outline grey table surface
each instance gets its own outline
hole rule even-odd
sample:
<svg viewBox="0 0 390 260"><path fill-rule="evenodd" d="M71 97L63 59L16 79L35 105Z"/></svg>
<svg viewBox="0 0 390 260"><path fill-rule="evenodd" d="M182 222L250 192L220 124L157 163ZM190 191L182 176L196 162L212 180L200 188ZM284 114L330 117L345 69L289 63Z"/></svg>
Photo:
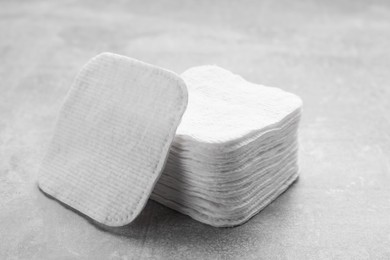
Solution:
<svg viewBox="0 0 390 260"><path fill-rule="evenodd" d="M390 3L386 1L322 1L318 0L290 1L144 1L0 1L0 259L269 259L390 259ZM55 119L64 97L76 73L89 58L103 51L109 51L140 59L180 73L191 66L216 64L239 74L251 81L281 88L300 95L304 102L304 111L300 129L300 156L301 176L298 182L270 205L244 225L234 228L213 228L151 201L133 224L121 228L103 229L45 196L38 189L36 183L39 165L53 131Z"/></svg>

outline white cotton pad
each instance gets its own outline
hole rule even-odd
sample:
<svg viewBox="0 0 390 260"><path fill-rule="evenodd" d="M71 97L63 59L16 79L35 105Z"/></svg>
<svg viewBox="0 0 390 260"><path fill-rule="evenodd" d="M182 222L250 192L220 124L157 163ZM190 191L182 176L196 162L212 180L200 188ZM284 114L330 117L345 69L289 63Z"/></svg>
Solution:
<svg viewBox="0 0 390 260"><path fill-rule="evenodd" d="M301 99L297 96L293 94L274 87L270 87L252 83L247 81L240 76L217 66L200 66L189 69L181 74L187 86L190 97L186 112L177 131L177 137L183 136L190 141L194 139L199 143L203 143L208 146L210 144L214 145L213 150L220 147L223 154L232 145L238 146L245 143L240 142L251 137L251 135L257 135L278 126L284 120L288 119L296 115L300 110L302 103Z"/></svg>
<svg viewBox="0 0 390 260"><path fill-rule="evenodd" d="M270 203L291 185L298 176L298 144L297 133L301 111L302 101L298 96L276 88L250 83L239 76L216 66L200 66L188 70L181 75L187 85L189 96L188 106L173 142L166 167L150 198L204 223L214 226L233 226L242 224Z"/></svg>
<svg viewBox="0 0 390 260"><path fill-rule="evenodd" d="M61 109L53 137L41 167L38 183L41 190L98 222L110 226L120 226L130 223L138 215L145 205L164 167L171 144L187 104L187 91L184 81L174 73L133 59L113 54L105 53L97 56L87 63L75 80Z"/></svg>

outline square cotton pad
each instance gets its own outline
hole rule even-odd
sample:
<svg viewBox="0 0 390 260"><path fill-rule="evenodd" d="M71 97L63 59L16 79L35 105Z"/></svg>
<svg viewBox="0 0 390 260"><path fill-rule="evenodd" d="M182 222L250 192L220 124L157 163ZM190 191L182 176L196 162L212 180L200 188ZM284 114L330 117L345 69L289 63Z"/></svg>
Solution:
<svg viewBox="0 0 390 260"><path fill-rule="evenodd" d="M216 66L202 66L189 69L181 75L187 85L189 96L188 106L174 140L166 167L152 194L151 198L167 206L186 214L199 221L214 226L233 226L242 224L270 203L292 184L298 176L297 146L298 148L297 132L302 103L301 99L295 95L278 89L255 84L248 82L241 77Z"/></svg>
<svg viewBox="0 0 390 260"><path fill-rule="evenodd" d="M184 81L176 74L142 62L122 56L107 53L99 55L86 64L75 80L67 96L59 115L52 140L42 163L38 183L42 191L97 221L108 226L121 226L129 223L138 215L145 205L164 167L173 138L187 104L187 93Z"/></svg>

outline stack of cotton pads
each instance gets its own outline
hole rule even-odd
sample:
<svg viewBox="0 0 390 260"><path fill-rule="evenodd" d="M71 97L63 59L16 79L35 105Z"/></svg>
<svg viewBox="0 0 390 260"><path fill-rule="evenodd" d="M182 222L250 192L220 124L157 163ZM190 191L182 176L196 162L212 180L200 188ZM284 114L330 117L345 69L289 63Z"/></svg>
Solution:
<svg viewBox="0 0 390 260"><path fill-rule="evenodd" d="M121 226L131 223L140 213L150 198L202 222L215 226L235 226L243 223L266 206L286 189L298 177L297 150L297 131L301 109L301 101L299 97L276 88L267 87L250 83L226 70L213 66L196 67L188 70L180 76L170 71L123 56L107 53L97 56L87 63L76 78L60 111L53 136L41 166L38 183L41 190L52 197L73 208L97 222L110 226Z"/></svg>
<svg viewBox="0 0 390 260"><path fill-rule="evenodd" d="M253 84L228 71L215 66L203 66L190 69L181 75L187 86L189 97L189 102L170 151L166 167L153 192L152 199L202 222L215 226L232 226L241 224L257 213L284 191L298 177L297 150L297 131L301 108L301 100L297 96L275 88Z"/></svg>

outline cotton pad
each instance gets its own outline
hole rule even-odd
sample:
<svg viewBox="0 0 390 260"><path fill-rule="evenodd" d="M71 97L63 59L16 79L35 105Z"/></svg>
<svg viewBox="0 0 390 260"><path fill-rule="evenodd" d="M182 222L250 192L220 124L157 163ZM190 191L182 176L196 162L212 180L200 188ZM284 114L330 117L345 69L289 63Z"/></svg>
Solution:
<svg viewBox="0 0 390 260"><path fill-rule="evenodd" d="M302 103L301 99L295 95L275 88L250 83L239 76L216 66L200 66L188 70L181 75L187 85L189 96L188 106L181 123L177 130L166 167L151 196L155 200L206 224L219 227L240 225L249 219L274 200L294 182L298 176L298 128Z"/></svg>
<svg viewBox="0 0 390 260"><path fill-rule="evenodd" d="M133 59L113 54L106 53L97 56L87 63L75 80L67 96L59 115L52 140L42 163L38 183L41 190L58 200L81 212L96 221L109 226L121 226L129 223L138 215L145 205L164 167L173 138L187 104L187 91L184 81L174 73Z"/></svg>

